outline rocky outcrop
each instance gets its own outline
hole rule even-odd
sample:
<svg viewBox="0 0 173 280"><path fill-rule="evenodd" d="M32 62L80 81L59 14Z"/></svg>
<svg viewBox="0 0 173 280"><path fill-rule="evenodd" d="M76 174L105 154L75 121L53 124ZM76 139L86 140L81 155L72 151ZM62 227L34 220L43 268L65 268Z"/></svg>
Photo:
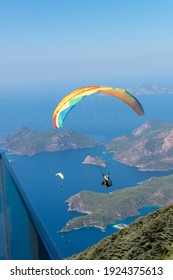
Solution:
<svg viewBox="0 0 173 280"><path fill-rule="evenodd" d="M89 155L84 159L85 160L81 163L86 164L91 164L100 166L105 167L106 167L106 163L99 157L98 156L94 157L93 157Z"/></svg>

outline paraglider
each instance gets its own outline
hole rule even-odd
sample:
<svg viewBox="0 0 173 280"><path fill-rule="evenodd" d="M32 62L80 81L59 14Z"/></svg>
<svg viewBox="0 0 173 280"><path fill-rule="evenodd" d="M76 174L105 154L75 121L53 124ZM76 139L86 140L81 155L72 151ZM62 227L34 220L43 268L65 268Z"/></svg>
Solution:
<svg viewBox="0 0 173 280"><path fill-rule="evenodd" d="M55 174L55 176L59 177L63 180L64 179L64 175L60 172L59 172ZM64 186L61 185L60 187L62 188Z"/></svg>
<svg viewBox="0 0 173 280"><path fill-rule="evenodd" d="M86 97L98 92L97 93L110 95L120 100L129 106L134 112L140 116L144 115L144 110L137 98L127 91L123 89L104 86L88 86L80 88L79 88L71 92L64 97L58 104L53 113L52 120L53 124L55 128L62 128L65 120L67 116L74 107L81 101ZM109 174L103 174L102 172L103 178L102 185L106 188L108 188L112 186L112 181L110 178ZM61 177L61 180L63 175L64 174L61 173L57 173L56 175Z"/></svg>
<svg viewBox="0 0 173 280"><path fill-rule="evenodd" d="M104 174L102 173L104 181L103 179L102 183L102 187L104 185L105 188L108 188L112 186L112 180L110 179L109 172L108 174Z"/></svg>
<svg viewBox="0 0 173 280"><path fill-rule="evenodd" d="M119 99L125 103L133 109L140 116L144 114L144 111L142 106L136 98L131 94L123 89L104 86L89 86L81 88L80 88L73 91L65 96L58 104L54 111L52 119L54 127L57 128L61 128L65 119L74 106L84 99L84 98L97 92L104 93L110 95Z"/></svg>
<svg viewBox="0 0 173 280"><path fill-rule="evenodd" d="M60 172L58 172L58 174L57 172L55 176L58 176L62 179L64 179L64 175Z"/></svg>

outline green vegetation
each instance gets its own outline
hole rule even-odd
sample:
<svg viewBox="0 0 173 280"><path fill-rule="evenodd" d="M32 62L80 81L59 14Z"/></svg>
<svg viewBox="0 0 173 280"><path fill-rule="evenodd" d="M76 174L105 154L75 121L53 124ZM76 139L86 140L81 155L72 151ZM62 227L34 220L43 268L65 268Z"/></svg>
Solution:
<svg viewBox="0 0 173 280"><path fill-rule="evenodd" d="M43 152L53 152L62 150L73 149L88 147L92 147L98 145L95 141L90 138L75 131L67 131L56 129L58 130L44 130L40 131L36 130L32 130L26 127L22 127L17 129L12 133L4 137L0 138L0 143L4 143L1 148L9 151L12 153L20 155L34 155Z"/></svg>
<svg viewBox="0 0 173 280"><path fill-rule="evenodd" d="M122 189L113 192L109 194L105 194L88 191L84 191L77 194L68 199L67 202L69 206L69 210L75 210L79 212L90 213L86 215L76 217L69 221L66 225L61 231L68 231L79 228L87 226L96 227L100 228L104 230L108 224L112 224L116 222L114 221L125 219L126 217L138 215L139 213L139 209L147 205L154 206L164 206L173 203L173 175L157 178L152 178L143 182L136 186Z"/></svg>
<svg viewBox="0 0 173 280"><path fill-rule="evenodd" d="M141 217L133 223L127 228L121 230L101 240L98 244L94 245L86 250L69 258L69 259L80 260L164 260L166 259L173 260L173 204L162 209L160 209L145 217Z"/></svg>

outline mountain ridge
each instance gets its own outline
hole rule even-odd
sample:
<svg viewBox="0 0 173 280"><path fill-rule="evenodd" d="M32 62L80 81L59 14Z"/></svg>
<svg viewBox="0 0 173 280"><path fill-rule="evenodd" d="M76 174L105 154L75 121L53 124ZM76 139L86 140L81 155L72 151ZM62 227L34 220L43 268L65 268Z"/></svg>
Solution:
<svg viewBox="0 0 173 280"><path fill-rule="evenodd" d="M89 137L82 134L76 131L70 130L67 131L63 130L33 130L24 126L17 129L11 133L5 136L0 138L0 143L2 144L1 149L7 150L11 153L19 155L28 155L32 156L44 152L53 152L65 150L70 149L75 149L89 147L93 147L99 145L99 143Z"/></svg>
<svg viewBox="0 0 173 280"><path fill-rule="evenodd" d="M142 171L165 171L173 169L173 122L162 122L155 120L149 120L137 128L130 134L117 137L112 140L106 144L106 152L113 153L113 157L115 160L127 165L136 167Z"/></svg>
<svg viewBox="0 0 173 280"><path fill-rule="evenodd" d="M106 237L96 244L90 247L81 253L76 254L66 259L75 260L167 260L173 260L173 205L169 205L150 214L144 217L139 218L134 222L126 228L122 229L115 233L107 237Z"/></svg>

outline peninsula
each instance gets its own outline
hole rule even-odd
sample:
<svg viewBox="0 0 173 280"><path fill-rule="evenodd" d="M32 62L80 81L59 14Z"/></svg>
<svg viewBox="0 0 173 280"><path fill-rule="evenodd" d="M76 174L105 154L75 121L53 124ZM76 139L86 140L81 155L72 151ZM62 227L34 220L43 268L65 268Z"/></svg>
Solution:
<svg viewBox="0 0 173 280"><path fill-rule="evenodd" d="M132 134L119 137L113 139L113 140L106 144L106 152L110 152L114 154L113 158L117 161L130 166L134 166L143 171L164 171L173 169L173 123L164 122L160 122L156 120L149 120L132 132Z"/></svg>
<svg viewBox="0 0 173 280"><path fill-rule="evenodd" d="M71 211L77 211L81 213L86 213L86 215L79 216L72 219L68 221L64 228L61 229L62 232L70 231L76 229L84 227L96 227L105 230L106 226L110 224L115 224L118 220L122 220L128 217L137 215L139 214L139 210L145 206L164 206L173 203L173 175L168 175L170 176L160 177L161 178L155 177L151 178L142 182L136 186L122 189L106 194L96 192L88 191L82 191L71 197L66 201L69 207L68 210Z"/></svg>
<svg viewBox="0 0 173 280"><path fill-rule="evenodd" d="M46 152L53 152L71 149L76 149L90 147L94 147L98 145L98 143L89 137L72 130L67 131L61 130L33 130L26 127L22 127L17 129L12 133L0 138L0 143L2 144L1 149L7 150L11 153L18 155L27 155L31 156L39 153Z"/></svg>

